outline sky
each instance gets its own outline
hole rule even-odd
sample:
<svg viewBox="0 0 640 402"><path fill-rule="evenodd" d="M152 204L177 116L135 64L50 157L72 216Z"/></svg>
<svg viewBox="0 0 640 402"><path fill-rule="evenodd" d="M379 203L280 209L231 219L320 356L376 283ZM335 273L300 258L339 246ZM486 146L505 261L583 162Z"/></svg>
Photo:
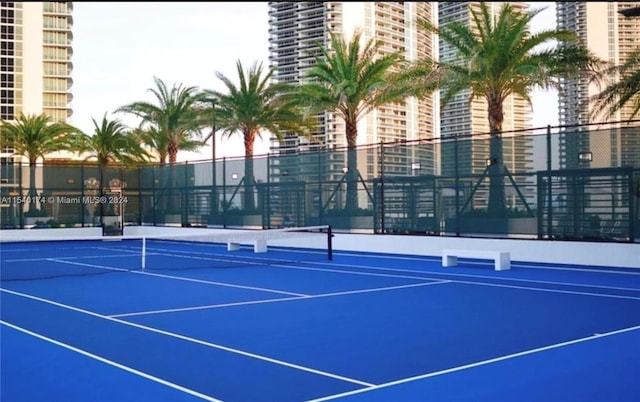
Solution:
<svg viewBox="0 0 640 402"><path fill-rule="evenodd" d="M245 67L259 62L268 70L268 2L74 2L72 91L73 95L71 123L87 133L94 132L94 120L99 123L105 115L110 119L118 119L133 128L139 121L127 114L114 112L118 107L137 101L156 102L149 90L155 88L154 76L160 79L168 86L196 87L203 89L224 90L222 83L215 75L218 71L237 83L236 61L240 60ZM557 124L557 96L554 92L533 90L533 128ZM532 2L532 8L547 8L533 20L532 31L555 28L555 10L553 2ZM217 137L216 154L218 158L244 155L241 135L228 138ZM211 159L211 148L209 144L199 152L179 152L178 161ZM267 154L268 142L257 140L253 155Z"/></svg>

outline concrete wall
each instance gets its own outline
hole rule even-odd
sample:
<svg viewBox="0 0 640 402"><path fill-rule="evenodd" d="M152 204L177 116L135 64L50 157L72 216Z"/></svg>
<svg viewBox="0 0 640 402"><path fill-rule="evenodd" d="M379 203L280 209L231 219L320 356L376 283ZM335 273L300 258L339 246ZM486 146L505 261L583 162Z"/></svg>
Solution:
<svg viewBox="0 0 640 402"><path fill-rule="evenodd" d="M451 237L388 235L354 234L337 233L332 239L334 252L345 251L364 251L429 256L441 256L443 248L479 249L509 251L512 261L586 265L587 266L609 266L633 268L640 268L640 243L575 242L569 241L520 240L459 238ZM79 236L88 237L101 237L101 228L61 228L55 229L20 230L0 230L0 240L56 237L60 239L67 237L71 238ZM237 233L238 230L228 229L184 228L144 226L125 227L125 236L205 234L227 232ZM324 248L326 243L317 239L311 241L306 237L268 242L273 245L285 245L316 248Z"/></svg>
<svg viewBox="0 0 640 402"><path fill-rule="evenodd" d="M634 268L640 268L640 243L581 242L567 241L551 241L520 239L485 239L426 236L352 234L336 233L332 239L333 249L337 251L363 251L430 256L442 256L442 249L451 248L501 250L510 252L512 261L570 264L593 266L610 266ZM222 229L144 227L125 227L125 234L142 235L140 234L206 233L212 230L222 231ZM311 242L306 238L273 241L268 244L286 245L315 248L323 248L325 244L319 246L317 240ZM226 229L226 231L237 232L237 230Z"/></svg>
<svg viewBox="0 0 640 402"><path fill-rule="evenodd" d="M54 228L32 229L6 229L0 230L0 242L4 241L19 240L37 240L58 239L62 240L67 239L90 238L95 237L97 238L102 236L102 228L98 227L90 227L86 228Z"/></svg>
<svg viewBox="0 0 640 402"><path fill-rule="evenodd" d="M428 236L376 235L345 235L339 234L333 240L334 250L362 250L364 245L368 251L431 256L441 256L443 249L452 248L477 249L510 251L512 261L570 264L577 264L589 266L610 266L636 268L640 268L640 243L614 243L526 240L486 239L480 239Z"/></svg>

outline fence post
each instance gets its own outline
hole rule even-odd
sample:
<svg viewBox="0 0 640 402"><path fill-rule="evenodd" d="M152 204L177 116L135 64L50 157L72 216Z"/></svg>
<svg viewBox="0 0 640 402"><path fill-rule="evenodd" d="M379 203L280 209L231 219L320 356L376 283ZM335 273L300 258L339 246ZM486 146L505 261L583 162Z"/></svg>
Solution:
<svg viewBox="0 0 640 402"><path fill-rule="evenodd" d="M551 184L552 177L551 173L552 169L552 165L551 132L551 127L549 124L547 127L546 143L547 147L547 237L550 238L552 233L552 182ZM538 213L542 213L539 210Z"/></svg>
<svg viewBox="0 0 640 402"><path fill-rule="evenodd" d="M384 186L384 141L380 141L380 151L379 155L380 161L380 202L380 227L381 233L385 233L385 209Z"/></svg>
<svg viewBox="0 0 640 402"><path fill-rule="evenodd" d="M226 169L226 157L223 157L223 167L222 165L223 173L223 178L222 176L223 184L223 211L222 218L223 228L227 228L226 223L228 207L227 202L227 194L226 176L227 178Z"/></svg>
<svg viewBox="0 0 640 402"><path fill-rule="evenodd" d="M457 131L454 135L454 145L455 181L455 233L456 237L460 237L460 212L459 197L460 193L459 186L459 158L458 139L458 135Z"/></svg>

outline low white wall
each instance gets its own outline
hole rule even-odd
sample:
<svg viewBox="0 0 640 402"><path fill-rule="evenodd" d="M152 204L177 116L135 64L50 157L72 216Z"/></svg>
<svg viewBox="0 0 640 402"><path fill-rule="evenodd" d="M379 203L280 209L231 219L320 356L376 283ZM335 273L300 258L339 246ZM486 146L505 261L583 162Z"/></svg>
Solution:
<svg viewBox="0 0 640 402"><path fill-rule="evenodd" d="M586 265L587 266L609 266L635 268L640 268L640 243L579 242L561 241L460 238L452 237L389 235L353 234L335 233L332 242L334 251L364 251L441 257L443 249L450 248L477 249L510 251L512 261ZM16 230L0 230L0 240L49 238L100 237L103 229L97 227L90 228L60 228L52 229ZM184 228L176 227L126 226L124 230L124 236L204 234L206 233L239 232L234 229ZM301 238L268 242L274 245L285 245L315 248L324 248L327 243Z"/></svg>
<svg viewBox="0 0 640 402"><path fill-rule="evenodd" d="M511 252L511 261L569 264L576 264L588 266L609 266L635 268L640 268L640 243L579 242L569 241L536 240L482 239L428 236L377 235L336 234L333 240L333 250L362 251L364 246L367 251L432 256L441 256L443 249L453 248L494 250Z"/></svg>
<svg viewBox="0 0 640 402"><path fill-rule="evenodd" d="M362 251L430 256L442 256L442 249L455 248L510 251L512 261L569 264L592 266L609 266L633 268L640 268L640 243L585 242L518 239L488 239L427 236L383 235L335 233L332 242L334 251ZM206 233L212 231L239 231L231 229L146 227L125 227L125 234L163 234ZM312 248L324 248L326 244L302 238L298 239L277 240L268 243L275 245L307 247Z"/></svg>
<svg viewBox="0 0 640 402"><path fill-rule="evenodd" d="M123 232L124 236L158 235L174 235L181 236L179 235L198 234L214 233L233 232L238 232L238 230L232 229L219 229L191 227L186 228L165 226L125 226Z"/></svg>
<svg viewBox="0 0 640 402"><path fill-rule="evenodd" d="M7 240L51 239L52 238L58 239L73 238L88 238L95 237L97 238L102 236L102 227L87 227L85 228L54 228L32 229L6 229L0 230L0 241Z"/></svg>

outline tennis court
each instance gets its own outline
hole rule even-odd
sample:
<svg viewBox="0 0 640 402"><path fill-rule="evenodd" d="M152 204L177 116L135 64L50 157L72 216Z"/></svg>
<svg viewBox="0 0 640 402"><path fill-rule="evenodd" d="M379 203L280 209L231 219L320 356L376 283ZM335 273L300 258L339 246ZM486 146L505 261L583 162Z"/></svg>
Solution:
<svg viewBox="0 0 640 402"><path fill-rule="evenodd" d="M1 401L6 402L225 401L229 402L348 401L640 401L640 268L564 265L511 261L511 270L495 271L490 261L460 259L458 267L443 267L441 257L337 251L323 230L310 230L306 235L317 237L318 248L270 246L266 251L240 240L148 238L2 242L1 246Z"/></svg>

